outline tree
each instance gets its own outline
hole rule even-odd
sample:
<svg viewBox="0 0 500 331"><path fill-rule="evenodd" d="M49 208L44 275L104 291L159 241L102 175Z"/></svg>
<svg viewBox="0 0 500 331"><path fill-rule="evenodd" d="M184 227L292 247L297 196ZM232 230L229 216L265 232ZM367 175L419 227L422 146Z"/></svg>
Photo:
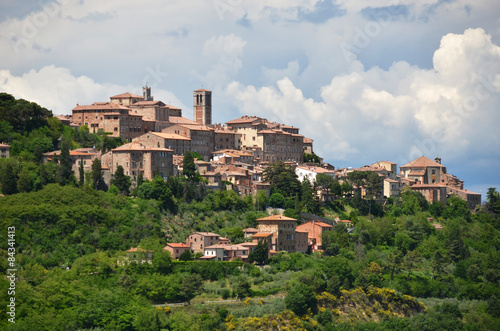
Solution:
<svg viewBox="0 0 500 331"><path fill-rule="evenodd" d="M84 165L83 156L80 160L79 171L79 186L82 188L85 180L85 175L84 168L83 163Z"/></svg>
<svg viewBox="0 0 500 331"><path fill-rule="evenodd" d="M38 143L35 147L33 154L34 160L34 162L38 165L42 164L43 162L43 153L42 148Z"/></svg>
<svg viewBox="0 0 500 331"><path fill-rule="evenodd" d="M432 269L431 282L434 278L435 272L442 272L443 269L444 271L444 265L445 261L444 257L441 253L440 250L436 250L436 251L433 256L432 261Z"/></svg>
<svg viewBox="0 0 500 331"><path fill-rule="evenodd" d="M399 250L396 249L389 254L387 258L387 266L390 268L391 274L390 280L393 281L394 273L398 270L400 269L403 258L403 253Z"/></svg>
<svg viewBox="0 0 500 331"><path fill-rule="evenodd" d="M183 298L187 300L189 305L192 298L202 293L203 279L197 274L190 274L184 277L183 276L180 286L180 294Z"/></svg>
<svg viewBox="0 0 500 331"><path fill-rule="evenodd" d="M268 260L269 251L268 250L268 246L266 242L260 239L257 245L254 249L248 256L248 261L251 263L256 262L259 264L267 264Z"/></svg>
<svg viewBox="0 0 500 331"><path fill-rule="evenodd" d="M321 210L319 200L318 202L316 196L314 193L313 187L311 183L307 177L303 180L301 187L301 194L303 207L304 207L307 213L316 214L321 214Z"/></svg>
<svg viewBox="0 0 500 331"><path fill-rule="evenodd" d="M491 209L495 214L500 215L500 195L496 188L490 187L492 188L488 188L487 195L487 201L489 204Z"/></svg>
<svg viewBox="0 0 500 331"><path fill-rule="evenodd" d="M193 156L191 152L187 151L186 151L184 155L183 162L183 172L184 176L191 180L195 178L196 171L196 167L195 165Z"/></svg>
<svg viewBox="0 0 500 331"><path fill-rule="evenodd" d="M57 173L57 182L62 186L66 185L70 181L73 174L72 168L72 164L70 156L70 143L69 139L64 136L63 135L61 150L59 158L59 167Z"/></svg>
<svg viewBox="0 0 500 331"><path fill-rule="evenodd" d="M407 270L408 270L407 282L410 278L411 271L416 268L419 263L420 263L422 258L421 257L420 253L417 251L409 251L405 256L403 260L403 268Z"/></svg>
<svg viewBox="0 0 500 331"><path fill-rule="evenodd" d="M265 210L265 209L267 206L269 199L267 194L266 191L262 190L258 190L256 195L255 198L255 205L257 210Z"/></svg>
<svg viewBox="0 0 500 331"><path fill-rule="evenodd" d="M5 169L5 171L2 175L0 172L0 175L2 193L6 195L9 195L17 193L17 183L13 168L10 162L6 164Z"/></svg>
<svg viewBox="0 0 500 331"><path fill-rule="evenodd" d="M27 192L25 193L31 192L33 188L33 184L31 180L31 176L29 171L25 169L23 169L18 175L18 179L17 184L19 192Z"/></svg>
<svg viewBox="0 0 500 331"><path fill-rule="evenodd" d="M93 188L96 190L103 190L103 186L104 182L103 178L102 173L101 161L97 158L95 158L92 164L92 168L91 177Z"/></svg>
<svg viewBox="0 0 500 331"><path fill-rule="evenodd" d="M125 195L129 195L129 191L131 184L131 182L130 177L125 175L123 167L119 165L116 170L114 176L111 180L110 183L111 185L115 185L119 190L121 194Z"/></svg>
<svg viewBox="0 0 500 331"><path fill-rule="evenodd" d="M307 153L303 153L304 155L304 162L307 163L315 163L319 164L321 163L321 159L317 155L313 153L311 154Z"/></svg>
<svg viewBox="0 0 500 331"><path fill-rule="evenodd" d="M274 193L270 196L269 201L269 203L271 207L276 208L283 208L284 203L285 199L281 193Z"/></svg>
<svg viewBox="0 0 500 331"><path fill-rule="evenodd" d="M178 257L179 261L191 261L193 260L193 256L189 249L187 250L186 250Z"/></svg>
<svg viewBox="0 0 500 331"><path fill-rule="evenodd" d="M263 181L271 184L271 191L272 193L276 192L280 193L285 197L300 196L301 186L300 182L295 172L295 170L292 166L284 164L283 162L277 162L269 165L263 172Z"/></svg>
<svg viewBox="0 0 500 331"><path fill-rule="evenodd" d="M314 314L317 310L317 300L313 290L310 286L303 283L296 283L288 292L285 298L285 307L293 311L296 315L301 316L306 314L310 308Z"/></svg>
<svg viewBox="0 0 500 331"><path fill-rule="evenodd" d="M238 277L233 285L233 290L236 295L241 299L251 295L251 285L247 278L242 275Z"/></svg>

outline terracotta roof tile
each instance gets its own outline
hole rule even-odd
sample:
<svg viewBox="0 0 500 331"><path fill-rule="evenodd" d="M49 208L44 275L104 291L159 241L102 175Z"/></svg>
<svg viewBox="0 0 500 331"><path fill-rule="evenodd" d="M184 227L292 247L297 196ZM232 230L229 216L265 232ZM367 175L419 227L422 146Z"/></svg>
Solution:
<svg viewBox="0 0 500 331"><path fill-rule="evenodd" d="M443 165L436 162L424 156L422 156L400 167L401 168L406 168L423 167L421 168L430 167L444 167Z"/></svg>
<svg viewBox="0 0 500 331"><path fill-rule="evenodd" d="M272 215L262 218L256 220L259 221L296 221L296 219L288 217L281 215Z"/></svg>
<svg viewBox="0 0 500 331"><path fill-rule="evenodd" d="M128 151L141 151L145 152L150 151L173 152L173 150L165 148L157 148L147 147L141 144L142 143L133 142L121 146L116 148L112 150L113 152Z"/></svg>
<svg viewBox="0 0 500 331"><path fill-rule="evenodd" d="M123 98L137 98L144 99L144 97L139 95L132 94L132 93L127 92L122 94L121 94L110 97L110 99Z"/></svg>

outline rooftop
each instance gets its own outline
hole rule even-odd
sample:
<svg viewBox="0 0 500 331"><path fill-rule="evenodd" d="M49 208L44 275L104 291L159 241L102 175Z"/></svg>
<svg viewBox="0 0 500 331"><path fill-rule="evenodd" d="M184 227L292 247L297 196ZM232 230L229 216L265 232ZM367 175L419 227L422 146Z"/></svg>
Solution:
<svg viewBox="0 0 500 331"><path fill-rule="evenodd" d="M424 156L422 156L400 167L401 168L414 168L439 167L444 167L443 165L432 160Z"/></svg>
<svg viewBox="0 0 500 331"><path fill-rule="evenodd" d="M112 150L113 152L128 151L148 151L146 152L154 151L169 152L173 152L173 150L165 148L157 148L147 147L137 142L133 142L121 146L116 148Z"/></svg>
<svg viewBox="0 0 500 331"><path fill-rule="evenodd" d="M262 218L256 220L259 221L296 221L296 219L288 217L281 215L272 215Z"/></svg>
<svg viewBox="0 0 500 331"><path fill-rule="evenodd" d="M137 98L144 99L144 97L139 95L132 94L132 93L127 92L125 93L124 93L110 97L110 99L127 98Z"/></svg>

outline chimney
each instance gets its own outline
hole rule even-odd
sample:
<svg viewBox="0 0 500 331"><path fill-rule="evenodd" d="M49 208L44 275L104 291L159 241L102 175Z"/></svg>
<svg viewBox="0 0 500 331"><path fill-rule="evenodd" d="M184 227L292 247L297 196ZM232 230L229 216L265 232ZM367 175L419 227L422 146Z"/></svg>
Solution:
<svg viewBox="0 0 500 331"><path fill-rule="evenodd" d="M435 160L436 163L441 164L441 158L440 157L436 157Z"/></svg>

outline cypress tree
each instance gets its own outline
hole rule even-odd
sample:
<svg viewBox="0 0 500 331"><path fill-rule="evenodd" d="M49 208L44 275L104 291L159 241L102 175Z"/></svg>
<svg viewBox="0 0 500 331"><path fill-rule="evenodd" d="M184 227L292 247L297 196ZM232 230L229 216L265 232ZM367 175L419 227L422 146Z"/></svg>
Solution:
<svg viewBox="0 0 500 331"><path fill-rule="evenodd" d="M115 185L120 191L121 194L128 195L131 183L130 177L125 175L123 167L119 165L116 170L114 176L114 177L111 181L111 185Z"/></svg>
<svg viewBox="0 0 500 331"><path fill-rule="evenodd" d="M17 193L17 183L15 175L11 164L9 163L8 163L5 168L5 172L2 177L2 193L6 195L9 195Z"/></svg>

